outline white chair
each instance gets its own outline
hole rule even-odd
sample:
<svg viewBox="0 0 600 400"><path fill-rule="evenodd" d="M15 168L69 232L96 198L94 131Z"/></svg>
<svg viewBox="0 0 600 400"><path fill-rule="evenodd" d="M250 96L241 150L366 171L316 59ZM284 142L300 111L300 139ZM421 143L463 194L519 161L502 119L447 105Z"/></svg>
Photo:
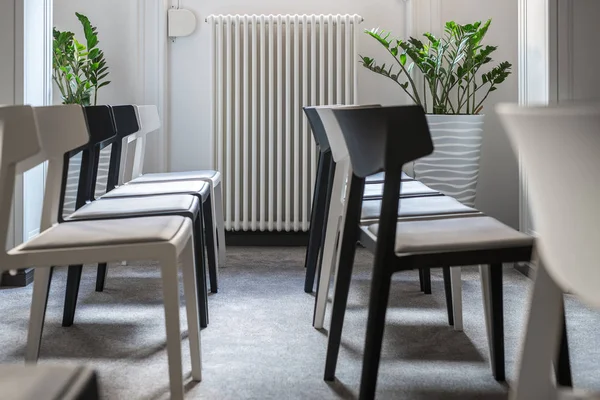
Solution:
<svg viewBox="0 0 600 400"><path fill-rule="evenodd" d="M360 106L319 106L315 108L325 129L336 166L330 206L326 229L321 272L316 301L314 324L315 328L319 329L323 327L332 272L337 269L339 262L339 238L343 236L342 228L344 224L343 218L346 199L346 183L352 174L348 150L338 123L333 113L334 109L341 109L364 108ZM429 218L466 214L478 214L477 210L463 205L450 197L442 196L436 191L417 181L407 181L402 184L401 198L398 217L402 219ZM454 268L449 270L451 285L451 307L449 319L456 330L462 330L462 302L460 268ZM383 183L372 183L365 186L363 198L367 200L364 204L361 219L366 223L378 220L381 207L381 198L383 187Z"/></svg>
<svg viewBox="0 0 600 400"><path fill-rule="evenodd" d="M600 169L600 103L561 106L525 108L514 105L499 105L497 109L515 151L518 155L527 177L530 206L537 236L537 249L539 258L518 374L518 381L512 388L510 397L514 400L526 400L568 398L584 398L582 393L574 393L565 389L558 389L552 375L552 364L556 359L560 338L563 314L563 292L569 292L591 307L600 308L600 271L598 267L600 235L600 215L597 209L600 196L600 184L597 176ZM560 190L560 182L568 182L570 191Z"/></svg>
<svg viewBox="0 0 600 400"><path fill-rule="evenodd" d="M180 216L136 218L130 219L76 222L57 224L60 199L60 185L63 166L63 155L69 150L84 145L89 139L85 118L81 107L73 105L35 108L23 106L0 108L1 151L0 164L0 185L2 192L0 199L0 221L5 228L0 233L0 240L6 242L11 204L16 172L27 170L43 161L48 161L48 166L40 230L42 234L7 252L0 252L0 265L7 269L36 268L26 353L26 362L36 362L39 354L52 270L52 266L107 261L136 260L159 260L161 267L165 312L171 398L182 399L184 395L179 312L178 263L182 262L193 379L201 380L200 334L192 236L192 225L189 219Z"/></svg>
<svg viewBox="0 0 600 400"><path fill-rule="evenodd" d="M127 150L124 154L122 164L124 168L121 178L123 184L141 184L167 182L190 181L201 181L209 183L211 192L213 220L215 221L217 234L218 260L219 266L224 263L226 255L225 230L223 208L223 198L221 180L221 172L214 170L205 170L161 173L151 173L143 174L143 166L145 157L146 139L147 134L156 130L157 128L151 130L144 126L144 121L141 121L142 128L138 134L128 142ZM134 142L134 146L130 144Z"/></svg>
<svg viewBox="0 0 600 400"><path fill-rule="evenodd" d="M112 189L116 184L113 180L118 170L113 164L118 158L119 147L115 146L122 137L139 131L138 121L140 113L144 114L150 111L157 115L156 106L140 106L122 105L117 107L101 106L85 107L84 111L89 128L90 140L84 151L88 152L87 156L82 157L82 162L87 161L87 166L83 165L77 183L78 189L76 206L81 205L77 210L57 222L64 223L75 221L157 216L180 215L191 219L194 227L197 284L200 307L200 322L202 329L208 325L208 305L206 285L205 253L204 249L205 237L212 234L214 243L214 232L207 222L208 235L204 232L205 220L204 215L212 217L210 203L205 203L210 194L209 184L204 182L194 183L200 190L194 194L173 194L137 197L110 198L99 201L95 200L98 169L96 163L100 158L100 144L112 147L107 188ZM72 325L74 321L79 287L83 269L82 265L69 266L68 272L63 317L63 326L67 327ZM96 291L103 291L107 268L107 263L101 263L98 267ZM216 252L209 257L211 282L216 282ZM62 184L65 193L68 173L65 169ZM79 150L75 149L69 152L68 157Z"/></svg>

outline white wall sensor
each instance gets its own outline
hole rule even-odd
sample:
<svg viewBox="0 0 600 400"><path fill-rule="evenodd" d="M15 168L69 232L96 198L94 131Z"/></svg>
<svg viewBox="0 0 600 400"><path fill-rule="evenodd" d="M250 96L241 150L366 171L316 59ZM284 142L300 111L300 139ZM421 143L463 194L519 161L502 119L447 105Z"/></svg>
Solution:
<svg viewBox="0 0 600 400"><path fill-rule="evenodd" d="M190 10L184 9L168 9L168 37L178 37L187 36L191 34L195 31L197 23L195 15Z"/></svg>

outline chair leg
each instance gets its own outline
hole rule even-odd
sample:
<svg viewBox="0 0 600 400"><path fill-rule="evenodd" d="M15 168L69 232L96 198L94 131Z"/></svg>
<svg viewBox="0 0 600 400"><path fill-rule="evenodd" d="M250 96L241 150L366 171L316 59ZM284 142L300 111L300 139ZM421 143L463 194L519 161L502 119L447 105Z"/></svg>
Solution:
<svg viewBox="0 0 600 400"><path fill-rule="evenodd" d="M504 336L503 298L503 283L502 264L494 264L490 266L490 279L491 315L492 351L491 355L492 369L494 377L497 381L505 381L505 359Z"/></svg>
<svg viewBox="0 0 600 400"><path fill-rule="evenodd" d="M209 272L211 293L218 293L218 278L217 257L217 253L215 235L214 225L212 217L212 200L210 195L207 200L202 204L204 222L205 224L205 230L204 230L208 254Z"/></svg>
<svg viewBox="0 0 600 400"><path fill-rule="evenodd" d="M359 192L351 187L357 179L353 176L351 181L348 182L347 189L350 193L346 202L342 229L340 233L341 245L337 262L336 282L334 289L334 297L330 328L328 338L328 342L324 378L327 382L334 380L342 334L344 318L347 304L358 237L362 198L362 186Z"/></svg>
<svg viewBox="0 0 600 400"><path fill-rule="evenodd" d="M388 272L384 270L385 265L374 265L373 279L370 298L366 337L362 369L359 399L363 400L375 398L377 379L383 338L385 327L385 321L388 303L391 280L391 276Z"/></svg>
<svg viewBox="0 0 600 400"><path fill-rule="evenodd" d="M423 278L423 292L426 294L432 294L431 287L431 275L430 268L422 268Z"/></svg>
<svg viewBox="0 0 600 400"><path fill-rule="evenodd" d="M34 363L38 361L40 351L43 328L47 306L49 292L53 270L53 266L48 268L36 268L34 274L34 284L29 323L25 361L29 363Z"/></svg>
<svg viewBox="0 0 600 400"><path fill-rule="evenodd" d="M420 291L423 292L424 290L424 279L423 270L420 268L418 269L419 277Z"/></svg>
<svg viewBox="0 0 600 400"><path fill-rule="evenodd" d="M488 351L491 359L493 351L492 340L491 308L490 285L490 269L489 265L479 265L480 274L482 290L482 294L484 315L486 332L487 336L488 346Z"/></svg>
<svg viewBox="0 0 600 400"><path fill-rule="evenodd" d="M463 322L462 299L462 288L461 267L454 267L450 269L451 285L452 296L453 300L452 305L453 303L454 331L463 331Z"/></svg>
<svg viewBox="0 0 600 400"><path fill-rule="evenodd" d="M68 267L67 283L66 287L64 304L62 326L65 327L69 327L73 325L74 321L78 295L82 273L83 265L72 265Z"/></svg>
<svg viewBox="0 0 600 400"><path fill-rule="evenodd" d="M103 292L104 290L108 269L107 263L99 263L97 269L96 287L95 290L97 292Z"/></svg>
<svg viewBox="0 0 600 400"><path fill-rule="evenodd" d="M448 322L450 326L454 326L454 314L452 292L452 286L450 272L450 267L443 267L443 271L444 289L446 300L448 318Z"/></svg>
<svg viewBox="0 0 600 400"><path fill-rule="evenodd" d="M340 225L340 217L343 211L342 206L341 199L344 181L346 177L344 173L345 169L343 165L335 167L335 173L327 215L327 220L323 244L322 246L321 267L319 278L318 289L315 301L315 309L313 319L313 326L317 329L322 329L324 325L324 321L327 305L332 269L337 259L338 250L336 246L338 243L338 236Z"/></svg>
<svg viewBox="0 0 600 400"><path fill-rule="evenodd" d="M328 342L324 380L329 381L333 381L335 377L335 373L341 340L344 320L351 281L355 253L356 251L356 240L342 240L342 247L340 255L340 261L335 279L334 296L331 321L328 337Z"/></svg>
<svg viewBox="0 0 600 400"><path fill-rule="evenodd" d="M322 153L319 158L312 205L309 238L305 259L305 264L306 272L304 290L307 293L311 293L313 290L321 242L323 231L327 187L328 167L328 163L326 159L326 155Z"/></svg>
<svg viewBox="0 0 600 400"><path fill-rule="evenodd" d="M202 213L200 211L194 222L193 242L196 274L195 272L197 294L197 298L199 303L200 321L200 326L205 329L208 325L209 320L208 311L208 302L206 272L205 252L204 245L205 241L204 234Z"/></svg>
<svg viewBox="0 0 600 400"><path fill-rule="evenodd" d="M200 312L199 307L198 295L201 291L196 286L198 280L196 276L197 269L195 259L195 245L191 238L180 256L182 263L182 268L188 327L188 333L190 345L192 372L192 378L197 381L202 381L201 335L198 316Z"/></svg>
<svg viewBox="0 0 600 400"><path fill-rule="evenodd" d="M566 313L564 309L564 299L563 301L563 316L561 338L558 358L555 369L557 385L564 387L573 387L571 368L570 367L570 356L568 344L568 339L566 323Z"/></svg>
<svg viewBox="0 0 600 400"><path fill-rule="evenodd" d="M167 341L167 351L169 368L170 396L171 399L184 399L181 342L180 332L179 303L179 295L177 261L176 259L172 259L167 262L163 261L161 264L161 269L165 315L165 321Z"/></svg>
<svg viewBox="0 0 600 400"><path fill-rule="evenodd" d="M517 380L511 387L510 400L552 399L556 397L556 388L552 381L551 369L560 343L560 335L562 322L563 294L561 290L548 274L542 263L538 263L530 304L530 308L527 321L520 359L517 369Z"/></svg>
<svg viewBox="0 0 600 400"><path fill-rule="evenodd" d="M222 185L219 181L219 183L213 187L214 195L214 210L216 227L217 231L219 266L223 266L225 261L226 255L225 225L224 221L223 204Z"/></svg>

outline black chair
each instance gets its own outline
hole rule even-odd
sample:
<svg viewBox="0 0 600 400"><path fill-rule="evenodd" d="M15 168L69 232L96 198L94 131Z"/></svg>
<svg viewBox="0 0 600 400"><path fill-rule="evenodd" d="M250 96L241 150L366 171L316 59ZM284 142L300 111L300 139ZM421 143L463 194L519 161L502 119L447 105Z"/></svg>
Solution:
<svg viewBox="0 0 600 400"><path fill-rule="evenodd" d="M208 323L207 289L205 259L205 232L215 232L210 225L205 223L205 219L212 217L209 185L205 183L198 184L196 190L181 194L167 193L163 195L119 197L95 200L95 192L100 152L103 148L112 145L107 189L112 189L116 183L120 158L120 145L123 138L136 132L139 128L134 106L126 106L108 107L104 106L99 108L91 107L85 108L86 115L91 134L90 144L86 148L73 151L64 156L68 159L79 151L83 151L76 211L58 222L65 223L72 221L103 219L116 219L165 215L178 215L191 218L194 224L194 236L196 257L197 281L201 326L206 327ZM69 326L73 324L82 269L81 265L69 267L62 326ZM61 188L63 202L68 173L66 161ZM106 264L99 264L98 279L103 282L106 271Z"/></svg>
<svg viewBox="0 0 600 400"><path fill-rule="evenodd" d="M326 380L334 380L357 240L375 255L360 392L360 399L374 399L392 273L421 268L447 267L482 264L489 265L489 278L483 290L488 293L491 329L491 355L493 375L499 381L505 380L502 283L502 262L530 261L534 239L520 233L490 217L481 215L433 220L397 222L402 165L432 153L433 147L424 112L418 105L334 111L347 144L353 170L347 202L347 207L333 307L332 322L329 334L325 375ZM380 217L378 223L360 226L360 219L365 177L382 171L386 172Z"/></svg>
<svg viewBox="0 0 600 400"><path fill-rule="evenodd" d="M315 276L320 269L320 255L322 251L328 213L331 198L333 181L335 172L335 163L333 159L328 139L322 122L315 107L303 107L304 111L312 131L319 153L312 205L309 238L305 259L306 276L304 289L306 293L312 293L314 286ZM430 294L430 274L420 275L421 290ZM366 183L381 184L384 178L384 173L378 173L366 178ZM403 180L413 180L408 175L403 174ZM371 196L373 198L380 198L380 194Z"/></svg>
<svg viewBox="0 0 600 400"><path fill-rule="evenodd" d="M325 134L323 125L315 109L305 107L304 111L306 115L319 151L319 156L313 196L309 237L305 261L306 272L304 289L307 294L313 291L315 277L318 267L319 254L323 246L323 242L325 234L325 228L331 197L331 191L335 170L335 164L333 160L329 143Z"/></svg>

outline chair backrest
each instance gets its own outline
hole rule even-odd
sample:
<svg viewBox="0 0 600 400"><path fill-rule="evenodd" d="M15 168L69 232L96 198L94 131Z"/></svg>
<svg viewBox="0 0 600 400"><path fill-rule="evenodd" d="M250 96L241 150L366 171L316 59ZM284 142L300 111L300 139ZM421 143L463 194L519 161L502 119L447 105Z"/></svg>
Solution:
<svg viewBox="0 0 600 400"><path fill-rule="evenodd" d="M354 173L361 178L383 171L390 172L398 172L400 177L402 165L430 154L433 150L433 145L423 109L419 106L403 106L340 108L332 110L338 121L351 161Z"/></svg>
<svg viewBox="0 0 600 400"><path fill-rule="evenodd" d="M140 129L137 135L135 149L134 159L131 172L125 170L125 174L129 176L133 179L142 175L145 155L146 141L146 135L161 128L161 123L156 106L152 105L145 105L143 106L137 106L138 118L140 125Z"/></svg>
<svg viewBox="0 0 600 400"><path fill-rule="evenodd" d="M322 131L327 140L332 152L333 158L336 163L345 158L348 157L348 151L338 122L333 113L333 110L340 109L352 109L365 108L382 107L379 105L333 105L329 106L319 106L311 107L311 111L314 111L318 117Z"/></svg>
<svg viewBox="0 0 600 400"><path fill-rule="evenodd" d="M90 134L88 130L89 117L87 121L82 107L77 105L63 105L61 106L35 107L34 111L38 125L40 141L48 163L40 232L41 232L58 222L59 215L62 219L62 204L64 193L63 181L64 173L65 154L74 149L83 147L90 141Z"/></svg>
<svg viewBox="0 0 600 400"><path fill-rule="evenodd" d="M326 135L324 126L318 114L317 108L313 106L309 107L303 107L303 109L308 121L316 143L322 153L330 150L329 142Z"/></svg>
<svg viewBox="0 0 600 400"><path fill-rule="evenodd" d="M100 162L100 151L113 143L116 139L116 127L113 119L111 106L86 106L83 110L89 133L89 141L78 148L73 148L66 152L64 158L63 175L61 181L61 194L59 222L63 221L64 214L79 208L92 198L95 187L95 183L98 178L98 166ZM80 154L79 172L69 170L71 160ZM65 211L65 204L75 197L75 204L72 210Z"/></svg>
<svg viewBox="0 0 600 400"><path fill-rule="evenodd" d="M119 176L121 175L122 155L124 153L123 144L125 138L137 134L140 129L139 123L137 118L136 107L132 105L120 105L112 107L113 115L117 133L117 139L112 143L106 191L107 192L115 188L119 183Z"/></svg>
<svg viewBox="0 0 600 400"><path fill-rule="evenodd" d="M497 109L514 149L518 154L527 178L528 199L533 218L534 228L539 237L537 243L543 263L554 280L566 291L576 294L585 302L600 308L600 270L598 266L600 235L600 214L597 209L600 196L600 182L597 177L600 170L600 103L561 106L524 108L513 105L500 105Z"/></svg>
<svg viewBox="0 0 600 400"><path fill-rule="evenodd" d="M394 106L396 107L340 108L332 111L339 123L341 133L349 154L352 173L350 189L348 196L347 216L356 221L360 220L362 197L364 189L364 180L368 176L384 170L385 176L379 224L376 258L393 256L395 247L396 227L399 205L399 194L401 186L402 170L404 164L433 153L433 145L424 111L421 106ZM330 136L332 151L334 146Z"/></svg>
<svg viewBox="0 0 600 400"><path fill-rule="evenodd" d="M0 253L5 256L4 248L7 242L8 233L10 228L9 223L14 192L15 177L18 170L25 171L39 164L41 150L33 108L29 106L0 106L0 238L3 248ZM7 267L4 263L0 263L0 270Z"/></svg>

